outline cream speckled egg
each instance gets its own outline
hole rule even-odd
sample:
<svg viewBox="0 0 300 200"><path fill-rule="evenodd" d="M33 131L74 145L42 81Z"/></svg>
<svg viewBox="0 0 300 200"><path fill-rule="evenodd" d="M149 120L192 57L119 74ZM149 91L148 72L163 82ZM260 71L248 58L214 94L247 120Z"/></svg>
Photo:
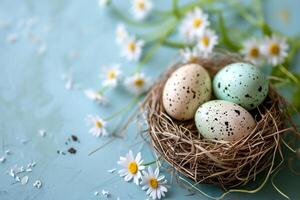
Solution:
<svg viewBox="0 0 300 200"><path fill-rule="evenodd" d="M222 100L215 100L204 103L200 106L196 112L195 116L195 120L196 126L200 134L205 138L210 139L230 141L234 141L240 139L246 135L250 134L256 125L256 122L249 112L242 107L234 103Z"/></svg>
<svg viewBox="0 0 300 200"><path fill-rule="evenodd" d="M211 80L209 75L207 71L201 66L197 64L188 64L181 67L172 73L165 85L163 92L163 105L167 113L173 118L179 120L188 120L193 118L198 107L203 103L207 101L211 98L212 89L211 88Z"/></svg>

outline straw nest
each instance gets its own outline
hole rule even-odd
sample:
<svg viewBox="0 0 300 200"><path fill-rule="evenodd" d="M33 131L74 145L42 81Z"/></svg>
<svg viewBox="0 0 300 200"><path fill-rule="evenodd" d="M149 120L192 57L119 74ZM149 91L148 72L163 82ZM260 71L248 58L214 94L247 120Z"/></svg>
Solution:
<svg viewBox="0 0 300 200"><path fill-rule="evenodd" d="M159 155L177 171L187 177L193 180L195 184L200 183L205 183L218 185L224 189L235 188L246 184L254 180L260 172L265 171L266 179L277 169L283 160L282 149L282 145L284 141L282 136L288 132L296 130L292 124L289 117L285 100L278 94L274 88L270 85L268 96L263 103L250 112L257 122L257 125L250 135L235 142L229 142L203 139L199 134L193 120L183 122L175 120L168 116L164 109L162 101L162 94L165 83L172 72L185 63L178 62L170 67L158 80L151 89L146 97L142 108L145 113L148 129L147 133L150 137L153 148L157 151ZM218 70L228 64L242 60L238 55L225 52L218 52L209 58L200 58L195 62L203 66L210 74L212 78Z"/></svg>

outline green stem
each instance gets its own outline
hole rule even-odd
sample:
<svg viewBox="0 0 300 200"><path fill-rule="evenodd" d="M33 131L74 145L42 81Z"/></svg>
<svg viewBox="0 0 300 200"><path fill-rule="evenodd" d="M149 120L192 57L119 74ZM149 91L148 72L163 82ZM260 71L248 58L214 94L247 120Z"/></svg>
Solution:
<svg viewBox="0 0 300 200"><path fill-rule="evenodd" d="M260 28L261 32L265 35L266 35L270 36L272 33L273 32L270 26L266 23L261 2L259 0L254 2L257 5L255 11L256 9L256 16L251 15L248 10L239 3L233 3L232 1L228 1L228 4L232 6L234 9L239 11L240 16L246 20L248 22L255 27L256 27Z"/></svg>
<svg viewBox="0 0 300 200"><path fill-rule="evenodd" d="M156 160L149 162L141 165L145 166L148 166L156 163L158 161Z"/></svg>
<svg viewBox="0 0 300 200"><path fill-rule="evenodd" d="M103 86L98 90L98 92L101 96L102 94L103 96L103 93L110 87L107 85Z"/></svg>
<svg viewBox="0 0 300 200"><path fill-rule="evenodd" d="M185 5L180 8L180 14L181 16L185 14L190 11L196 7L203 7L207 5L212 4L216 2L216 0L198 0L194 2L192 2L190 3Z"/></svg>
<svg viewBox="0 0 300 200"><path fill-rule="evenodd" d="M143 57L141 61L139 63L136 69L135 68L135 73L139 73L144 65L151 59L156 51L161 45L161 43L159 42L155 43L154 43L150 49L148 51Z"/></svg>
<svg viewBox="0 0 300 200"><path fill-rule="evenodd" d="M164 17L168 17L170 15L163 16L159 19L155 20L156 21L141 22L133 20L122 13L115 5L111 4L110 6L114 14L119 18L126 23L137 27L144 28L153 28L153 26L155 26L160 25L162 20Z"/></svg>
<svg viewBox="0 0 300 200"><path fill-rule="evenodd" d="M196 7L202 7L206 5L214 3L217 0L198 0L187 4L180 7L179 8L177 1L178 3L178 0L176 0L177 2L173 2L174 3L176 3L178 8L178 14L180 17ZM169 16L173 14L174 14L174 10L168 11L164 11L154 10L153 13L157 15L164 16ZM174 4L173 4L173 8L174 8Z"/></svg>
<svg viewBox="0 0 300 200"><path fill-rule="evenodd" d="M160 23L160 27L158 27L155 31L145 34L141 35L140 34L138 38L144 39L143 40L147 43L156 42L165 36L169 31L170 23L173 29L175 28L173 26L174 22L174 17L172 18L170 18L165 21ZM161 28L162 27L164 28Z"/></svg>
<svg viewBox="0 0 300 200"><path fill-rule="evenodd" d="M261 0L256 0L257 10L256 8L257 12L257 16L261 30L264 35L270 36L272 33L273 32L271 28L267 23L265 17L263 9L263 5Z"/></svg>
<svg viewBox="0 0 300 200"><path fill-rule="evenodd" d="M284 74L295 83L298 84L300 83L298 79L294 74L289 71L282 65L279 66L280 71Z"/></svg>
<svg viewBox="0 0 300 200"><path fill-rule="evenodd" d="M247 9L245 7L241 6L241 3L239 2L233 1L235 2L233 2L229 0L229 1L226 2L233 8L233 9L238 11L241 17L245 19L248 22L254 26L258 26L259 24L256 18L250 14L249 13Z"/></svg>
<svg viewBox="0 0 300 200"><path fill-rule="evenodd" d="M167 28L167 31L163 32L160 38L158 38L158 41L154 43L147 53L144 55L142 59L139 63L139 64L135 70L135 72L140 72L140 71L144 66L153 56L156 50L163 44L167 37L168 37L174 32L176 25L178 21L176 18L172 23L169 24L169 28Z"/></svg>
<svg viewBox="0 0 300 200"><path fill-rule="evenodd" d="M221 39L224 45L228 47L228 48L232 50L237 51L241 48L232 41L231 40L228 36L227 34L227 30L224 20L223 16L220 12L218 16L219 27L221 34L220 34L222 38Z"/></svg>
<svg viewBox="0 0 300 200"><path fill-rule="evenodd" d="M173 11L173 15L178 19L180 19L181 16L178 8L178 0L173 0L172 3Z"/></svg>
<svg viewBox="0 0 300 200"><path fill-rule="evenodd" d="M194 2L187 4L183 6L179 9L179 12L181 16L185 14L191 10L198 6L200 6L200 2L199 1L195 1L197 2Z"/></svg>
<svg viewBox="0 0 300 200"><path fill-rule="evenodd" d="M104 119L106 121L108 121L118 116L124 112L128 111L130 109L138 102L140 98L138 97L135 98L130 102L125 107L114 113L110 116Z"/></svg>
<svg viewBox="0 0 300 200"><path fill-rule="evenodd" d="M260 27L263 34L268 36L272 35L272 31L273 32L271 28L265 21L264 19L260 24Z"/></svg>
<svg viewBox="0 0 300 200"><path fill-rule="evenodd" d="M262 1L260 0L255 0L254 3L254 11L256 12L256 16L258 19L260 21L264 20L264 15Z"/></svg>
<svg viewBox="0 0 300 200"><path fill-rule="evenodd" d="M163 41L162 44L162 45L172 48L177 48L181 49L190 46L183 43L170 40L167 39Z"/></svg>
<svg viewBox="0 0 300 200"><path fill-rule="evenodd" d="M294 58L297 54L300 48L300 37L298 36L296 36L291 42L290 40L291 45L291 49L288 55L287 59L287 63L291 63Z"/></svg>
<svg viewBox="0 0 300 200"><path fill-rule="evenodd" d="M165 11L157 10L153 10L152 12L154 16L158 16L165 17L170 16L174 13L171 11Z"/></svg>

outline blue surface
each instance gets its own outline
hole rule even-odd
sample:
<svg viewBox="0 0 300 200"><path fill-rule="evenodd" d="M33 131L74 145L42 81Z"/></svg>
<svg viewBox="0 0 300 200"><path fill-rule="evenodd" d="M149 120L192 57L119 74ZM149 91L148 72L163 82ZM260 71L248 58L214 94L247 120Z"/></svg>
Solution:
<svg viewBox="0 0 300 200"><path fill-rule="evenodd" d="M140 138L136 138L137 129L134 123L128 128L126 139L118 139L91 156L87 156L89 152L107 142L110 138L95 138L89 134L85 119L88 114L99 114L104 117L123 107L125 101L129 102L131 98L120 87L107 95L112 102L110 107L102 108L94 104L83 95L82 89L67 91L64 87L64 82L61 78L61 74L71 74L79 88L95 88L100 87L99 75L101 65L121 62L124 73L130 73L135 66L120 58L119 49L114 41L114 32L118 20L110 14L107 10L99 8L96 0L88 1L54 0L49 1L43 0L0 0L0 20L11 22L9 27L0 29L0 158L8 148L12 152L4 163L0 163L0 200L7 200L39 200L68 199L72 200L93 199L105 199L93 195L94 191L109 190L112 194L111 199L147 199L145 192L133 184L126 183L116 174L110 174L106 170L117 167L117 160L131 148L136 152L141 150L145 161L153 161L153 156L150 149L142 143ZM300 1L284 1L267 1L267 13L270 23L281 31L291 34L299 32L299 14L296 8L300 8ZM144 70L149 75L156 76L168 65L177 52L166 48L160 48ZM276 178L277 185L293 199L300 199L299 186L300 178L293 175L285 169ZM35 160L37 164L30 176L29 183L25 185L16 184L5 172L16 164L23 165ZM227 199L284 199L269 185L257 194L237 194L229 195ZM167 195L167 199L207 199L202 196L186 196L190 193L173 182L171 190ZM80 143L73 144L79 152L75 155L57 155L56 150L66 150L70 145L65 146L65 142L71 134L78 135ZM37 50L41 45L32 43L28 36L30 33L39 37L48 47L44 56L37 56ZM24 29L24 22L33 17L39 18L37 22L31 29ZM12 33L16 33L20 36L14 44L8 43L5 38ZM44 186L40 189L33 188L32 183L37 179L42 180ZM124 119L117 119L110 122L109 127L111 131ZM287 14L278 14L279 9L287 10L290 23L283 22ZM36 132L40 129L47 129L47 135L43 138ZM208 190L213 195L218 195L219 190L213 187ZM126 8L126 1L118 1L120 7ZM78 54L78 58L71 58L74 52ZM20 144L24 140L29 142L25 144Z"/></svg>

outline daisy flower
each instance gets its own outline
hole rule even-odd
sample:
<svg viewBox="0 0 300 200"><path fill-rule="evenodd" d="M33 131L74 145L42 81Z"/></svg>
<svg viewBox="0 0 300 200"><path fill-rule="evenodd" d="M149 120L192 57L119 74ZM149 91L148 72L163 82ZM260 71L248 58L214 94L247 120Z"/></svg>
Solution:
<svg viewBox="0 0 300 200"><path fill-rule="evenodd" d="M214 48L218 43L218 37L214 31L209 29L206 29L200 37L198 37L197 45L199 49L203 55L205 57L206 57L212 52Z"/></svg>
<svg viewBox="0 0 300 200"><path fill-rule="evenodd" d="M140 152L136 155L135 159L133 153L130 149L129 153L126 154L126 157L120 157L120 159L118 162L118 164L124 167L124 169L122 169L118 172L121 177L124 177L124 180L127 182L133 179L134 183L137 185L139 185L139 181L142 176L142 175L141 171L144 170L145 167L142 165L143 161L141 158L141 154Z"/></svg>
<svg viewBox="0 0 300 200"><path fill-rule="evenodd" d="M246 60L256 65L258 65L262 63L263 59L261 44L261 42L255 38L251 38L243 43L243 48L241 52L244 55L245 59Z"/></svg>
<svg viewBox="0 0 300 200"><path fill-rule="evenodd" d="M87 118L88 124L90 124L92 126L90 130L89 131L93 136L97 137L104 136L108 136L109 134L106 129L106 121L105 121L98 116L88 116Z"/></svg>
<svg viewBox="0 0 300 200"><path fill-rule="evenodd" d="M132 5L131 9L132 13L135 18L135 19L139 20L143 20L144 19L149 15L151 11L153 6L151 1L149 0L132 0Z"/></svg>
<svg viewBox="0 0 300 200"><path fill-rule="evenodd" d="M143 170L142 182L141 180L141 185L145 185L141 188L144 190L147 190L146 193L148 195L153 199L160 199L163 197L165 197L165 193L168 191L166 183L167 183L167 179L166 181L165 176L159 176L159 170L157 167L154 173L150 165L148 168L148 172L144 171Z"/></svg>
<svg viewBox="0 0 300 200"><path fill-rule="evenodd" d="M128 91L136 95L140 95L144 93L149 89L150 85L150 78L145 76L143 73L138 73L134 75L126 78L124 84Z"/></svg>
<svg viewBox="0 0 300 200"><path fill-rule="evenodd" d="M138 61L140 58L142 54L142 49L144 45L144 41L142 40L136 40L134 36L129 38L125 41L124 40L123 46L122 55L130 61Z"/></svg>
<svg viewBox="0 0 300 200"><path fill-rule="evenodd" d="M90 99L93 101L95 101L95 102L100 104L103 105L107 104L107 99L105 99L105 97L98 92L94 91L96 90L90 89L86 89L85 91L84 89L84 94Z"/></svg>
<svg viewBox="0 0 300 200"><path fill-rule="evenodd" d="M192 48L186 48L181 50L180 53L181 57L182 57L184 62L194 62L201 56L200 53L199 48L195 47L194 48L190 49Z"/></svg>
<svg viewBox="0 0 300 200"><path fill-rule="evenodd" d="M118 24L116 30L116 43L120 45L121 45L128 39L129 35L124 24Z"/></svg>
<svg viewBox="0 0 300 200"><path fill-rule="evenodd" d="M121 75L120 66L117 64L113 65L108 69L105 69L104 73L105 77L105 79L103 83L104 86L116 87Z"/></svg>
<svg viewBox="0 0 300 200"><path fill-rule="evenodd" d="M183 20L181 27L181 32L183 33L191 39L192 39L198 36L202 35L206 27L209 26L208 15L203 12L200 8L195 8L195 9L188 13Z"/></svg>
<svg viewBox="0 0 300 200"><path fill-rule="evenodd" d="M288 51L287 53L289 47L287 43L286 38L275 35L270 36L272 37L267 37L263 43L263 53L265 56L268 62L274 66L275 66L282 63L287 56L288 55Z"/></svg>
<svg viewBox="0 0 300 200"><path fill-rule="evenodd" d="M180 27L179 28L179 32L185 43L186 42L188 44L192 44L194 41L195 40L191 33L190 29L187 23L182 23Z"/></svg>

